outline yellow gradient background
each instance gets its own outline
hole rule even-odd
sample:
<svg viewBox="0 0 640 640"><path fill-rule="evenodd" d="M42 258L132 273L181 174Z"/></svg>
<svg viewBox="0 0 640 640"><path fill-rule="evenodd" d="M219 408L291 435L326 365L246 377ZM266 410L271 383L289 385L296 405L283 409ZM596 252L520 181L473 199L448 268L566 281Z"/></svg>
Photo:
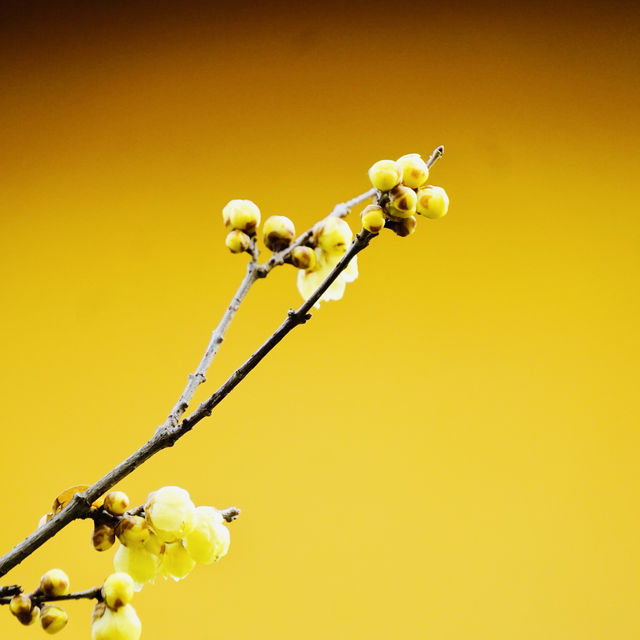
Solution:
<svg viewBox="0 0 640 640"><path fill-rule="evenodd" d="M288 214L301 231L341 201L368 189L366 170L375 160L446 145L446 156L432 172L432 182L448 189L450 214L439 222L424 221L410 239L384 233L360 258L361 274L341 302L326 304L281 344L213 414L175 447L152 459L120 485L137 504L159 485L176 484L188 489L197 503L242 507L228 556L218 565L198 568L181 584L159 581L135 597L145 639L296 640L422 638L437 640L632 640L640 635L640 553L638 339L640 82L637 8L622 4L448 5L360 3L306 7L201 3L4 3L0 42L0 246L2 461L0 469L1 553L30 533L57 493L69 485L93 482L143 442L168 413L244 272L245 259L227 253L219 210L232 197L252 198L266 215ZM257 285L236 318L198 400L215 389L299 303L293 268L282 268ZM74 523L1 581L33 587L43 570L60 565L80 590L100 583L110 569L112 554L92 551L88 522ZM89 638L90 604L69 604L70 621L60 638ZM21 627L2 609L0 638L42 638L42 630Z"/></svg>

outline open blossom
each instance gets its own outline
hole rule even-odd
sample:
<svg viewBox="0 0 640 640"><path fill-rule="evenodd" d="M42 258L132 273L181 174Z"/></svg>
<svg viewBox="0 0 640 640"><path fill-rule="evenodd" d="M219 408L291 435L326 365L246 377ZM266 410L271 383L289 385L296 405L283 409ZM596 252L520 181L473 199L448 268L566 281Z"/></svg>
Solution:
<svg viewBox="0 0 640 640"><path fill-rule="evenodd" d="M181 538L192 529L195 523L195 506L191 500L188 492L180 487L172 486L165 486L151 493L145 506L146 518L155 533L164 541L173 542Z"/></svg>
<svg viewBox="0 0 640 640"><path fill-rule="evenodd" d="M222 516L214 507L201 506L196 508L196 523L194 529L185 537L185 546L191 558L196 562L202 564L209 564L218 560L228 552L230 541L229 529L224 525Z"/></svg>
<svg viewBox="0 0 640 640"><path fill-rule="evenodd" d="M130 575L134 582L134 587L136 591L141 590L144 584L154 581L160 569L161 563L160 556L150 551L143 547L133 547L131 548L121 545L117 550L114 556L113 564L116 571L126 573Z"/></svg>
<svg viewBox="0 0 640 640"><path fill-rule="evenodd" d="M161 562L160 571L163 576L178 581L186 577L195 566L195 560L191 558L181 540L173 543L167 543L161 556Z"/></svg>
<svg viewBox="0 0 640 640"><path fill-rule="evenodd" d="M319 225L314 232L316 260L314 268L306 270L299 270L297 283L299 291L304 299L308 299L321 284L338 263L352 242L353 234L347 222L337 217L330 217ZM354 257L348 265L322 295L318 301L340 300L343 296L346 284L355 280L358 276L357 257ZM316 303L317 308L320 303Z"/></svg>

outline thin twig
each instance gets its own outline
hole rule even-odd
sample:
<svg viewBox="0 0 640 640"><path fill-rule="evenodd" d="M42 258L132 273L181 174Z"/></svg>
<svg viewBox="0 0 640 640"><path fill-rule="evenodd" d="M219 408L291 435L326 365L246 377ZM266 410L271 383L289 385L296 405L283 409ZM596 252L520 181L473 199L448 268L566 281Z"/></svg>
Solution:
<svg viewBox="0 0 640 640"><path fill-rule="evenodd" d="M55 602L68 600L89 599L93 599L102 600L102 596L101 587L96 587L85 591L70 593L70 594L55 596L47 596L41 592L37 591L28 595L33 605L38 606L43 603L48 602ZM0 597L0 605L5 605L10 603L11 599L10 597Z"/></svg>
<svg viewBox="0 0 640 640"><path fill-rule="evenodd" d="M198 386L206 381L206 374L224 338L225 333L244 299L258 276L257 271L258 250L255 235L251 241L250 249L251 259L247 266L246 273L217 327L213 330L211 338L203 356L195 372L189 375L187 384L178 400L169 414L164 424L158 427L159 431L165 430L177 425L180 419L186 410Z"/></svg>
<svg viewBox="0 0 640 640"><path fill-rule="evenodd" d="M211 415L212 411L259 363L291 330L297 326L306 322L311 316L309 312L313 306L329 287L346 268L351 260L355 256L366 247L375 235L363 229L355 238L351 246L328 276L313 294L296 310L290 310L285 320L254 354L247 359L223 384L220 388L198 407L195 411L172 430L171 434L174 441L181 437L205 417Z"/></svg>
<svg viewBox="0 0 640 640"><path fill-rule="evenodd" d="M294 249L307 243L312 236L315 225L303 233L288 247L279 252L274 253L269 260L258 267L258 271L259 277L264 277L276 266L283 264ZM346 217L352 208L358 204L377 195L376 189L371 189L345 202L335 205L331 213L317 224L320 224L329 217Z"/></svg>

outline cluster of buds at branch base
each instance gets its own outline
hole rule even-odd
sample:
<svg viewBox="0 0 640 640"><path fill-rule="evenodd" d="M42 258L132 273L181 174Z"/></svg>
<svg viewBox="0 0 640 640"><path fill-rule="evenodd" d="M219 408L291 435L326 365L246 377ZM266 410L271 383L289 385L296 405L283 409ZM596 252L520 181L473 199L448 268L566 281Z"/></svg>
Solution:
<svg viewBox="0 0 640 640"><path fill-rule="evenodd" d="M29 595L21 593L13 596L9 602L9 609L22 625L28 626L33 624L39 620L43 630L49 634L54 634L63 629L68 621L68 615L61 607L49 604L39 605L50 598L54 598L69 595L70 583L67 574L60 569L51 569L42 576L38 588Z"/></svg>
<svg viewBox="0 0 640 640"><path fill-rule="evenodd" d="M173 486L165 486L151 493L143 506L115 517L113 513L106 515L114 518L111 523L97 522L93 537L95 547L96 531L111 527L120 544L114 557L115 570L132 576L134 590L140 590L145 583L153 582L158 575L177 580L184 579L197 564L211 564L226 555L230 542L229 530L224 524L224 517L216 508L207 506L195 506L186 490Z"/></svg>

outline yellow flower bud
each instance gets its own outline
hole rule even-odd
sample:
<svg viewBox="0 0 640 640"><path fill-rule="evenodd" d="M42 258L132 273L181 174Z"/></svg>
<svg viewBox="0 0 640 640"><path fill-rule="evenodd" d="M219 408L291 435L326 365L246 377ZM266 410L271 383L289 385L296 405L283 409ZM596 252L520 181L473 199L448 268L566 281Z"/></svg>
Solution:
<svg viewBox="0 0 640 640"><path fill-rule="evenodd" d="M345 253L353 238L353 234L347 222L339 217L332 216L317 225L314 230L314 238L321 250L330 255L341 255Z"/></svg>
<svg viewBox="0 0 640 640"><path fill-rule="evenodd" d="M427 181L429 174L429 170L426 164L419 154L407 154L397 160L397 164L402 174L402 183L406 186L415 189L419 188Z"/></svg>
<svg viewBox="0 0 640 640"><path fill-rule="evenodd" d="M106 510L110 513L117 516L123 515L130 506L130 502L128 497L124 492L118 491L112 491L105 496L103 505Z"/></svg>
<svg viewBox="0 0 640 640"><path fill-rule="evenodd" d="M390 192L389 210L389 214L398 218L405 218L413 215L416 211L416 207L417 197L415 192L410 188L403 185L398 185Z"/></svg>
<svg viewBox="0 0 640 640"><path fill-rule="evenodd" d="M449 205L449 199L444 189L440 187L429 185L419 190L417 196L417 204L416 208L417 212L426 217L432 219L437 219L443 217L447 213Z"/></svg>
<svg viewBox="0 0 640 640"><path fill-rule="evenodd" d="M60 569L51 569L44 574L41 578L39 588L46 596L59 596L68 594L70 585L68 575Z"/></svg>
<svg viewBox="0 0 640 640"><path fill-rule="evenodd" d="M291 258L292 264L299 269L309 270L313 270L316 264L316 255L314 250L309 247L303 246L298 246L291 251Z"/></svg>
<svg viewBox="0 0 640 640"><path fill-rule="evenodd" d="M29 597L23 594L19 594L12 597L9 603L9 608L12 614L24 625L29 625L36 621L39 613L38 607L32 607L32 603Z"/></svg>
<svg viewBox="0 0 640 640"><path fill-rule="evenodd" d="M68 616L66 612L58 606L47 605L42 608L40 618L40 622L43 630L49 634L55 634L64 628L68 621Z"/></svg>
<svg viewBox="0 0 640 640"><path fill-rule="evenodd" d="M193 528L195 521L195 507L187 491L179 487L173 486L165 486L149 494L145 510L147 520L157 535L165 542L170 542L180 539Z"/></svg>
<svg viewBox="0 0 640 640"><path fill-rule="evenodd" d="M402 219L390 220L388 224L392 231L397 235L401 237L405 237L414 233L417 223L415 216L410 216L412 217Z"/></svg>
<svg viewBox="0 0 640 640"><path fill-rule="evenodd" d="M396 162L389 160L380 160L372 165L368 173L373 187L381 191L388 191L400 183L401 177L401 172Z"/></svg>
<svg viewBox="0 0 640 640"><path fill-rule="evenodd" d="M142 547L150 536L151 532L148 524L144 517L133 515L126 515L119 519L115 532L120 542L127 547Z"/></svg>
<svg viewBox="0 0 640 640"><path fill-rule="evenodd" d="M225 246L233 253L241 253L246 251L250 245L250 239L248 235L242 231L235 229L228 234L225 239Z"/></svg>
<svg viewBox="0 0 640 640"><path fill-rule="evenodd" d="M224 556L228 551L230 540L229 530L223 523L223 519L219 512L213 507L201 506L196 508L196 523L194 528L185 538L185 547L191 558L201 564L210 564Z"/></svg>
<svg viewBox="0 0 640 640"><path fill-rule="evenodd" d="M167 543L165 546L164 552L161 557L161 566L160 571L164 577L171 578L177 581L185 578L194 567L196 563L188 553L181 540L177 542Z"/></svg>
<svg viewBox="0 0 640 640"><path fill-rule="evenodd" d="M114 611L102 603L98 603L95 607L92 623L92 640L139 640L141 633L141 623L134 608L129 603L123 606Z"/></svg>
<svg viewBox="0 0 640 640"><path fill-rule="evenodd" d="M134 582L134 590L139 591L145 583L153 582L158 573L160 566L160 557L143 548L129 548L124 546L120 546L115 553L113 563L116 571L126 573L130 575Z"/></svg>
<svg viewBox="0 0 640 640"><path fill-rule="evenodd" d="M130 603L134 595L134 582L129 574L122 572L117 572L108 576L104 582L102 588L102 594L104 599L109 607L114 610Z"/></svg>
<svg viewBox="0 0 640 640"><path fill-rule="evenodd" d="M92 544L97 551L104 551L109 549L115 543L115 531L110 525L103 523L95 526L92 536Z"/></svg>
<svg viewBox="0 0 640 640"><path fill-rule="evenodd" d="M254 232L260 222L260 211L256 204L250 200L234 199L229 202L223 209L222 215L225 226L235 229L243 230L250 234Z"/></svg>
<svg viewBox="0 0 640 640"><path fill-rule="evenodd" d="M276 215L268 218L263 225L263 240L266 247L273 252L281 251L289 246L295 237L295 225L288 217Z"/></svg>
<svg viewBox="0 0 640 640"><path fill-rule="evenodd" d="M384 227L385 223L385 219L382 208L377 205L368 205L361 213L363 228L371 233L378 234Z"/></svg>

